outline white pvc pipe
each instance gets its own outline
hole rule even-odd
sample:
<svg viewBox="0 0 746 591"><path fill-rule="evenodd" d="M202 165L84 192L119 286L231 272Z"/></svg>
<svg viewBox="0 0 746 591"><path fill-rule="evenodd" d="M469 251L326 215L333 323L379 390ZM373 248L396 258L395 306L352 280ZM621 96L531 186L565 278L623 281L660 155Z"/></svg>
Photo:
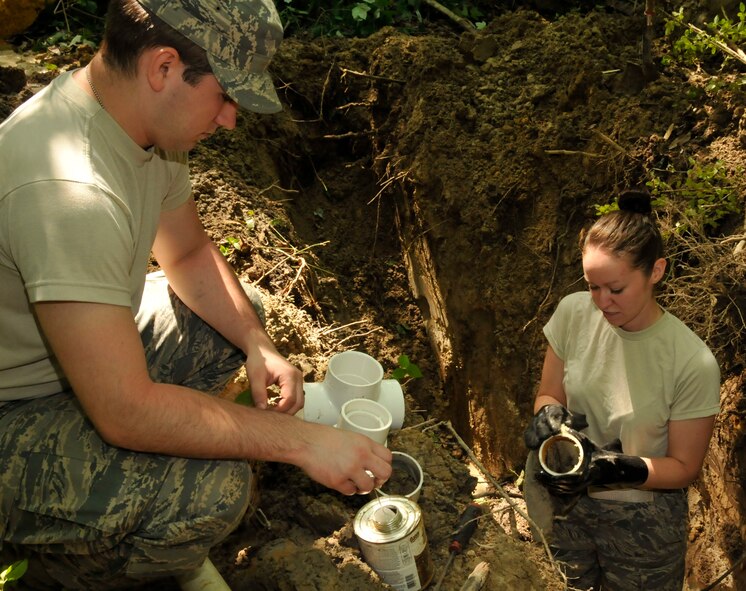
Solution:
<svg viewBox="0 0 746 591"><path fill-rule="evenodd" d="M538 454L540 464L544 471L553 476L561 476L576 473L583 464L584 452L581 442L572 432L563 427L561 432L548 438L541 444Z"/></svg>
<svg viewBox="0 0 746 591"><path fill-rule="evenodd" d="M360 398L374 400L386 407L392 416L391 429L397 430L401 428L404 422L405 406L402 388L398 381L393 379L383 380L383 369L379 362L366 354L355 351L346 351L335 355L331 358L324 379L321 383L304 383L305 407L296 415L308 421L332 426L338 424L342 406L349 400Z"/></svg>
<svg viewBox="0 0 746 591"><path fill-rule="evenodd" d="M420 496L424 479L424 473L418 461L410 455L403 452L392 451L392 476L396 473L400 472L409 477L412 485L411 490L403 491L399 490L390 492L386 484L383 485L375 490L375 497L386 496L393 494L404 496L412 501L417 502Z"/></svg>
<svg viewBox="0 0 746 591"><path fill-rule="evenodd" d="M386 445L388 435L392 422L392 416L390 412L385 406L374 400L362 398L357 398L345 402L341 409L340 418L336 426L342 429L349 430L363 434L380 444Z"/></svg>
<svg viewBox="0 0 746 591"><path fill-rule="evenodd" d="M333 356L330 360L323 382L333 403L339 408L349 400L359 398L376 399L378 388L382 380L384 372L380 363L368 355L357 351L346 351Z"/></svg>
<svg viewBox="0 0 746 591"><path fill-rule="evenodd" d="M203 564L195 570L176 577L177 582L182 591L232 591L208 557L206 558Z"/></svg>

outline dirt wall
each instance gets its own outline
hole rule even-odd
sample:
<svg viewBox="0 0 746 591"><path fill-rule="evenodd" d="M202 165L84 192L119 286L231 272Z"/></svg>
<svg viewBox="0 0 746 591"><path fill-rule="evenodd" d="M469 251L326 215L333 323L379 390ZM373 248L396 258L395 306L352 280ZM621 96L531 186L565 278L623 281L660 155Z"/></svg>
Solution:
<svg viewBox="0 0 746 591"><path fill-rule="evenodd" d="M638 15L610 11L568 15L553 22L527 10L497 18L485 31L474 34L445 30L430 36L408 37L387 29L369 39L341 43L332 39L296 47L291 40L278 68L286 77L285 97L305 124L300 134L320 176L327 180L334 156L377 180L375 189L365 188L371 224L394 218L411 288L436 356L446 406L442 410L493 473L500 478L519 473L526 455L520 440L538 379L544 347L541 329L561 296L583 288L576 239L580 228L594 219L596 205L610 202L621 189L645 184L655 166L685 169L690 155L738 159L742 149L731 142L728 154L715 140L739 131L736 104L717 105L729 114L717 119L703 94L694 99L685 71L660 69L654 77L640 67L640 44L644 23ZM723 485L723 473L740 482L743 458L727 417L742 414L742 389L736 388L719 423L708 468L693 495L693 523L698 510L716 531L704 537L691 561L709 565L691 578L705 580L740 555L744 545L729 522L742 522L743 502L737 486ZM739 366L724 356L721 360L726 377ZM680 302L674 298L669 309L676 314Z"/></svg>

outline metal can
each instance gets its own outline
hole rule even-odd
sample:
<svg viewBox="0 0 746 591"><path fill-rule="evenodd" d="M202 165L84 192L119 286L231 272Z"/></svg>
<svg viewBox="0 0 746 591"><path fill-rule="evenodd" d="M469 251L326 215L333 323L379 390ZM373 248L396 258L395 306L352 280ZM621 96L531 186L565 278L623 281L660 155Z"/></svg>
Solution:
<svg viewBox="0 0 746 591"><path fill-rule="evenodd" d="M355 517L353 527L365 560L383 581L398 591L417 591L424 588L433 580L434 568L428 545L420 507L413 501L403 496L382 496L369 502L361 508Z"/></svg>

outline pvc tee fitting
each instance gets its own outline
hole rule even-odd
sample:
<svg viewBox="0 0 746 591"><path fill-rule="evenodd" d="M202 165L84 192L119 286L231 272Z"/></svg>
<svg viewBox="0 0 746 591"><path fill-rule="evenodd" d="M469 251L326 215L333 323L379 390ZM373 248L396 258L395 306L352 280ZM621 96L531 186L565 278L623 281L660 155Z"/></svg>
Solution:
<svg viewBox="0 0 746 591"><path fill-rule="evenodd" d="M350 400L360 398L374 400L385 407L392 415L391 429L400 429L404 421L405 408L403 392L399 381L392 379L383 380L384 371L380 363L365 353L354 351L346 351L335 355L330 359L324 379L321 383L304 383L305 407L297 415L307 421L333 426L338 423L343 405Z"/></svg>

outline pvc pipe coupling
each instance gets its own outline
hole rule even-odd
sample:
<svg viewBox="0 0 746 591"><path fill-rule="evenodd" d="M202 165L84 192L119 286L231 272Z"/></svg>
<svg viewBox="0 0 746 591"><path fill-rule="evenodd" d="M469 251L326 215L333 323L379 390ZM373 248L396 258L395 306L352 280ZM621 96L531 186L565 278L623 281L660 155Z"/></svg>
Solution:
<svg viewBox="0 0 746 591"><path fill-rule="evenodd" d="M331 357L323 381L319 383L304 383L305 407L296 415L307 421L333 426L338 424L343 404L351 400L362 398L373 400L384 406L392 416L391 429L400 429L404 423L405 407L403 391L398 381L393 379L383 379L384 372L380 363L369 355L356 351L345 351Z"/></svg>
<svg viewBox="0 0 746 591"><path fill-rule="evenodd" d="M563 425L560 432L544 440L539 448L538 454L540 465L545 472L553 476L558 476L574 474L580 471L584 461L584 450L581 442L573 430Z"/></svg>

